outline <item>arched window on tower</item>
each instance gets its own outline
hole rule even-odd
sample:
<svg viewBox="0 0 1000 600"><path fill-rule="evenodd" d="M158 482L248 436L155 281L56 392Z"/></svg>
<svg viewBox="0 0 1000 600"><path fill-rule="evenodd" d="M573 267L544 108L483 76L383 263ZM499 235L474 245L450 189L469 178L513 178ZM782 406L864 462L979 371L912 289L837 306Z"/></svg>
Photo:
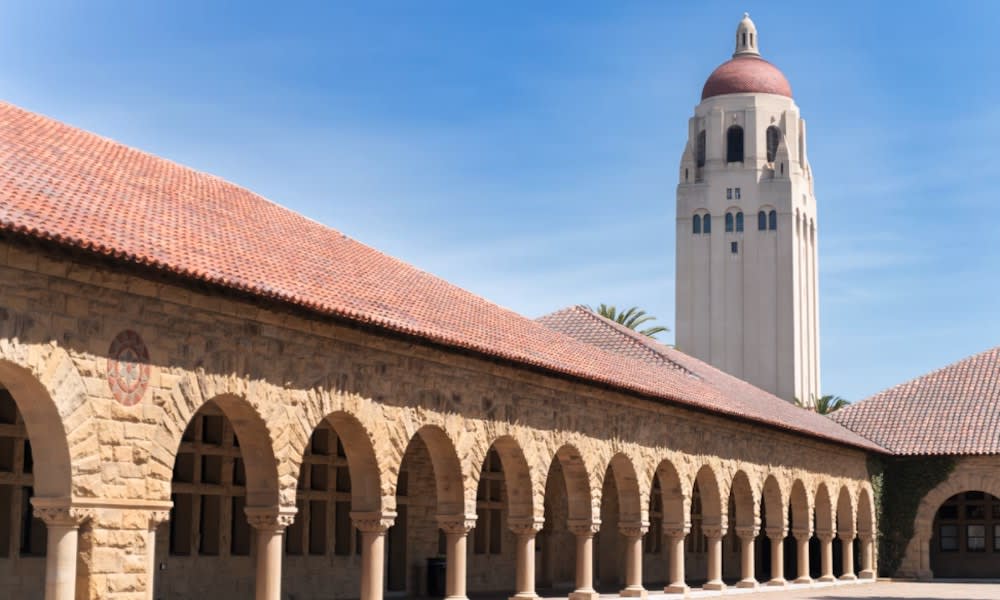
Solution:
<svg viewBox="0 0 1000 600"><path fill-rule="evenodd" d="M766 133L766 142L767 146L766 150L767 154L767 162L772 163L774 162L780 140L780 131L777 127L772 125L767 128Z"/></svg>
<svg viewBox="0 0 1000 600"><path fill-rule="evenodd" d="M771 210L768 215L768 230L777 230L777 215L776 210Z"/></svg>
<svg viewBox="0 0 1000 600"><path fill-rule="evenodd" d="M705 166L706 158L706 131L702 130L698 134L696 142L696 164L697 168L701 168Z"/></svg>
<svg viewBox="0 0 1000 600"><path fill-rule="evenodd" d="M711 214L705 214L702 219L702 232L705 234L711 234Z"/></svg>
<svg viewBox="0 0 1000 600"><path fill-rule="evenodd" d="M734 231L735 224L734 221L734 217L733 213L729 212L725 214L725 232L729 233Z"/></svg>
<svg viewBox="0 0 1000 600"><path fill-rule="evenodd" d="M702 222L701 215L696 214L693 216L692 227L692 234L702 234Z"/></svg>
<svg viewBox="0 0 1000 600"><path fill-rule="evenodd" d="M758 211L758 230L763 231L767 229L767 214L763 211Z"/></svg>
<svg viewBox="0 0 1000 600"><path fill-rule="evenodd" d="M742 212L737 212L735 215L735 232L744 232L744 216Z"/></svg>
<svg viewBox="0 0 1000 600"><path fill-rule="evenodd" d="M727 132L727 162L744 162L744 135L743 128L737 125L732 125Z"/></svg>

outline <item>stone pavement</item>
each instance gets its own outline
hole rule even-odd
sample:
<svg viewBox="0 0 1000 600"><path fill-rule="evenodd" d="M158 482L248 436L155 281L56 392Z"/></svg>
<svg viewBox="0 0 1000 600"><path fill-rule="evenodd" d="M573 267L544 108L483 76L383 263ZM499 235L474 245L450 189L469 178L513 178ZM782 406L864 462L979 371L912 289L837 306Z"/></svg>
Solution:
<svg viewBox="0 0 1000 600"><path fill-rule="evenodd" d="M778 591L765 588L753 592L731 589L726 591L723 596L747 595L747 600L754 597L763 600L795 600L799 599L836 600L856 598L874 600L1000 600L1000 580L993 582L896 582L882 581L875 583L836 585L825 587L806 587L786 589ZM708 593L693 590L689 597L708 597ZM669 597L663 594L650 594L650 600L662 600Z"/></svg>

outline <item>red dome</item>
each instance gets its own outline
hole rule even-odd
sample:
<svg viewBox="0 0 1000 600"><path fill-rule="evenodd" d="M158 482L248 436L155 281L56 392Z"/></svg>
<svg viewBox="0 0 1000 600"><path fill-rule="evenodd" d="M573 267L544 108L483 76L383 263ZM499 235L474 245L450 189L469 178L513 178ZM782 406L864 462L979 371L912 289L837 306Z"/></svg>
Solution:
<svg viewBox="0 0 1000 600"><path fill-rule="evenodd" d="M792 93L790 85L779 69L769 62L756 56L738 56L724 63L714 70L707 80L703 88L701 99L727 94L742 93L767 93L780 95L792 98Z"/></svg>

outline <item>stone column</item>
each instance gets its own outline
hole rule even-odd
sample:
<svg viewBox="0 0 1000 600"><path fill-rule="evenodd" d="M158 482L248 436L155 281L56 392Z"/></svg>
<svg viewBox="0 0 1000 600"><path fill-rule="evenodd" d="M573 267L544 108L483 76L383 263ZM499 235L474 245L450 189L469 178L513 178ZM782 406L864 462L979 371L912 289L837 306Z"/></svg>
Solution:
<svg viewBox="0 0 1000 600"><path fill-rule="evenodd" d="M793 534L796 540L797 552L798 576L793 582L799 584L808 584L813 582L810 575L810 567L809 542L812 536L811 532L802 530L794 530Z"/></svg>
<svg viewBox="0 0 1000 600"><path fill-rule="evenodd" d="M642 567L643 563L642 538L648 530L649 524L644 522L631 523L619 525L619 530L626 539L625 552L626 565L625 570L625 587L620 593L620 597L631 597L646 598L648 594L642 583Z"/></svg>
<svg viewBox="0 0 1000 600"><path fill-rule="evenodd" d="M467 599L466 589L467 577L467 535L475 526L477 517L473 515L452 515L438 517L439 526L446 535L446 558L447 562L446 575L446 598L453 600L462 600Z"/></svg>
<svg viewBox="0 0 1000 600"><path fill-rule="evenodd" d="M854 572L853 543L856 534L853 531L841 533L839 536L842 543L842 566L843 574L840 576L840 580L847 581L857 580L857 577Z"/></svg>
<svg viewBox="0 0 1000 600"><path fill-rule="evenodd" d="M755 558L754 554L755 546L754 542L757 535L757 531L756 527L750 526L738 526L735 530L741 545L741 578L736 587L741 588L755 588L759 585L755 578Z"/></svg>
<svg viewBox="0 0 1000 600"><path fill-rule="evenodd" d="M45 578L45 600L75 600L79 527L86 521L94 518L94 510L67 505L54 505L42 498L32 498L33 513L47 525L47 544Z"/></svg>
<svg viewBox="0 0 1000 600"><path fill-rule="evenodd" d="M599 594L593 589L593 538L599 530L601 522L598 518L593 519L571 520L568 524L568 530L576 536L576 588L569 596L569 600L597 600Z"/></svg>
<svg viewBox="0 0 1000 600"><path fill-rule="evenodd" d="M786 586L787 582L784 576L784 557L783 544L784 540L787 535L787 529L781 528L768 528L767 533L769 539L771 543L771 577L767 584L769 586Z"/></svg>
<svg viewBox="0 0 1000 600"><path fill-rule="evenodd" d="M361 567L360 600L382 600L384 587L385 539L385 533L393 524L397 514L391 510L381 512L351 512L350 516L356 528L361 532Z"/></svg>
<svg viewBox="0 0 1000 600"><path fill-rule="evenodd" d="M702 530L708 540L708 566L707 573L708 581L703 585L703 589L719 591L726 589L726 586L722 579L722 539L725 533L725 528L720 526L703 526Z"/></svg>
<svg viewBox="0 0 1000 600"><path fill-rule="evenodd" d="M831 582L836 580L833 574L833 557L832 542L834 538L834 533L827 531L816 533L816 537L820 540L821 558L821 575L818 580L821 582Z"/></svg>
<svg viewBox="0 0 1000 600"><path fill-rule="evenodd" d="M255 600L281 600L281 572L283 553L283 532L294 520L297 508L284 509L276 507L246 507L245 510L250 526L256 530L256 562L255 585Z"/></svg>
<svg viewBox="0 0 1000 600"><path fill-rule="evenodd" d="M861 545L860 551L861 565L861 570L859 574L859 578L864 579L875 579L875 573L873 552L874 548L874 537L872 533L860 533L859 537Z"/></svg>
<svg viewBox="0 0 1000 600"><path fill-rule="evenodd" d="M516 593L509 600L530 600L538 598L535 588L536 571L535 566L535 541L537 533L543 528L544 519L536 517L529 517L525 518L509 518L509 528L517 536L516 567Z"/></svg>
<svg viewBox="0 0 1000 600"><path fill-rule="evenodd" d="M150 512L148 524L146 545L147 553L147 587L145 596L147 600L155 600L155 579L157 570L156 559L156 533L159 526L169 520L169 511L163 510L155 510Z"/></svg>
<svg viewBox="0 0 1000 600"><path fill-rule="evenodd" d="M663 532L668 541L669 555L668 584L664 589L664 593L686 595L689 589L685 582L685 542L686 536L689 532L689 526L671 525L664 525Z"/></svg>

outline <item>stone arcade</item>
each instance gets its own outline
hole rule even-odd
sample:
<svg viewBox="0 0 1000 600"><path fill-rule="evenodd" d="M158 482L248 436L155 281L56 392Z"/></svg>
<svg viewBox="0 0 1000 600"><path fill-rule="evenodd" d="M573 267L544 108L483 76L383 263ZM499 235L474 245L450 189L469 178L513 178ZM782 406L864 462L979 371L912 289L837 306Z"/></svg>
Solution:
<svg viewBox="0 0 1000 600"><path fill-rule="evenodd" d="M222 180L197 172L7 104L0 104L0 528L0 597L46 600L196 598L271 600L443 595L455 600L480 593L528 600L543 594L593 600L599 588L641 598L651 588L682 596L692 584L711 589L874 579L878 527L868 458L893 454L892 442L807 411L695 359L574 306L534 321L510 312ZM989 479L965 473L928 497L937 503L966 488L1000 494ZM995 463L983 457L965 470L996 473ZM920 514L920 536L929 536L934 507ZM868 419L881 418L875 397Z"/></svg>

